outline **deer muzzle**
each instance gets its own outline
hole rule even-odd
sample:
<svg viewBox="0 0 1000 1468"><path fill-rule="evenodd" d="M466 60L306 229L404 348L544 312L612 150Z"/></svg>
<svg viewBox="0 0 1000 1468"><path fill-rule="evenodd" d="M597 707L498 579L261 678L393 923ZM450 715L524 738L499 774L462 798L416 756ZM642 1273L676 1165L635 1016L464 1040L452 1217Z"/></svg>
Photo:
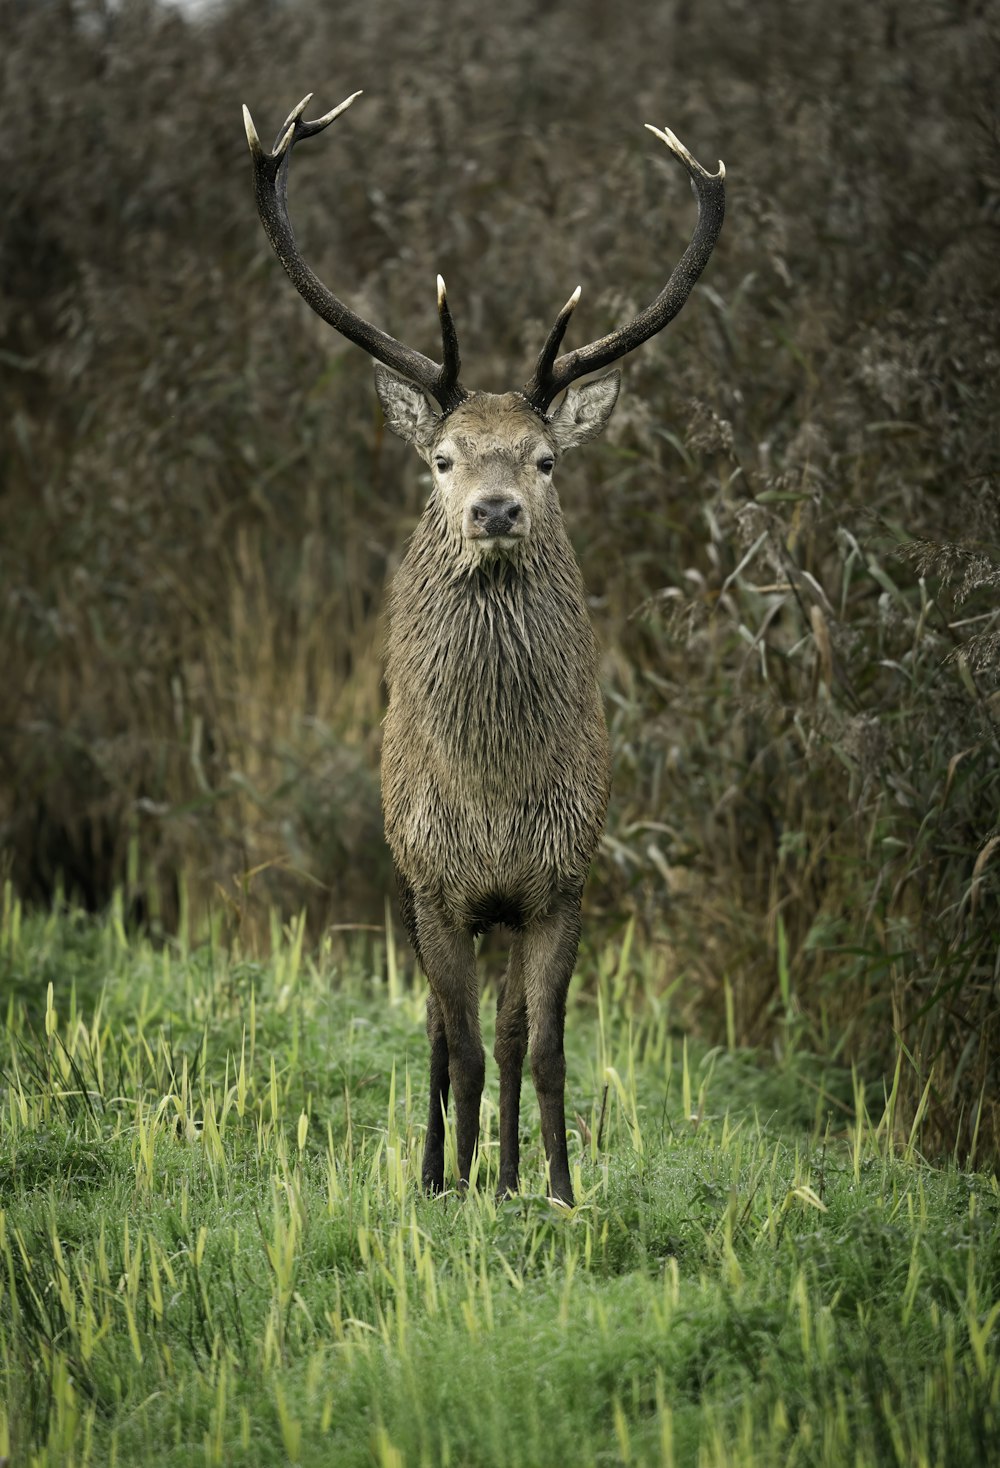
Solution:
<svg viewBox="0 0 1000 1468"><path fill-rule="evenodd" d="M467 504L463 519L463 533L466 539L485 540L510 540L526 538L529 528L529 513L522 501L514 497L498 495L478 498Z"/></svg>

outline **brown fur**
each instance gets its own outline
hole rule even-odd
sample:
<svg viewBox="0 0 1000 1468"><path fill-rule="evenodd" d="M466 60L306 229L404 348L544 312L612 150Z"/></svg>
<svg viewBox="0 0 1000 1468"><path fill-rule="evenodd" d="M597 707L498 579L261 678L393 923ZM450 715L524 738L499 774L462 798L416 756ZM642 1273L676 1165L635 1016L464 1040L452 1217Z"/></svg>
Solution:
<svg viewBox="0 0 1000 1468"><path fill-rule="evenodd" d="M423 1179L431 1189L443 1186L443 1111L450 1087L455 1091L460 1177L467 1182L476 1139L484 1071L474 961L473 935L500 921L515 931L498 1011L496 1055L501 1071L501 1191L517 1189L518 1102L524 1054L530 1052L553 1194L571 1203L563 1103L563 1030L566 994L576 956L581 892L602 828L610 787L609 747L597 681L597 654L582 583L550 474L538 466L600 430L613 405L617 382L589 396L601 400L587 413L588 388L575 389L551 424L532 411L517 394L472 396L445 419L427 418L413 388L380 370L379 386L390 424L414 442L429 464L446 463L399 569L392 592L387 674L390 699L383 746L382 781L386 833L399 874L404 916L430 984L431 1099ZM517 501L517 539L472 540L469 508L485 496Z"/></svg>

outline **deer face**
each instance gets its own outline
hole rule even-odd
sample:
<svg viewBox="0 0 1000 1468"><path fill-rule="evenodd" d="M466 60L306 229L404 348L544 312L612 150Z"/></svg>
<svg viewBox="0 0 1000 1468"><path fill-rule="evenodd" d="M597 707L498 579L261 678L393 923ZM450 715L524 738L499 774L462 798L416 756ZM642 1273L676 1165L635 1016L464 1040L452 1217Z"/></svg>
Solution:
<svg viewBox="0 0 1000 1468"><path fill-rule="evenodd" d="M561 453L600 434L615 405L621 379L617 372L570 390L551 420L532 409L521 394L474 393L444 417L438 416L424 392L410 381L377 364L376 384L389 427L413 445L429 465L450 529L474 561L513 553L530 539L555 499L553 472Z"/></svg>

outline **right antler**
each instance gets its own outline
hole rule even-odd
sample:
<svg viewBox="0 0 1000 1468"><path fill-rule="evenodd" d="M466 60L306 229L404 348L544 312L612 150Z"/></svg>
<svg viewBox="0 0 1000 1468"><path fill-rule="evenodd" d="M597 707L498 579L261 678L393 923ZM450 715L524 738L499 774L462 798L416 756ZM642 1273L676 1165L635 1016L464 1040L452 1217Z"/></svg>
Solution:
<svg viewBox="0 0 1000 1468"><path fill-rule="evenodd" d="M264 152L248 109L243 109L247 137L253 161L255 192L259 215L272 247L293 284L312 309L340 333L389 368L411 378L435 398L446 414L469 396L459 383L460 359L457 338L442 278L438 276L438 305L443 347L443 361L440 365L361 318L322 284L299 254L287 211L287 179L292 148L300 139L316 135L342 114L361 93L356 92L320 119L306 122L301 115L313 96L310 92L289 114L270 153Z"/></svg>
<svg viewBox="0 0 1000 1468"><path fill-rule="evenodd" d="M668 128L661 130L647 123L646 127L664 142L687 169L698 197L699 214L693 237L662 291L632 322L594 342L556 359L556 354L581 293L579 286L559 313L540 354L533 377L523 390L523 395L537 412L544 414L555 397L577 378L611 364L664 328L681 310L712 252L723 224L725 209L725 167L720 160L717 174L709 174Z"/></svg>

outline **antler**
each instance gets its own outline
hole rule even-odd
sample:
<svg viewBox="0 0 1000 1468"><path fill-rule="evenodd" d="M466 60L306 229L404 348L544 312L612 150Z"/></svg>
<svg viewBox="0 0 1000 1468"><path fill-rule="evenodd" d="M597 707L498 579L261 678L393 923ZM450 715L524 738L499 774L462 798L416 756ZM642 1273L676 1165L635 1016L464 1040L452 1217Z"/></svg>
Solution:
<svg viewBox="0 0 1000 1468"><path fill-rule="evenodd" d="M556 355L581 292L578 287L557 317L540 354L533 376L523 390L523 396L543 415L553 399L575 379L606 366L630 352L666 326L679 313L710 256L722 227L725 210L725 165L720 161L717 174L710 174L701 166L668 128L661 130L647 123L646 127L664 142L687 169L698 198L698 218L691 241L658 297L630 323L594 342L556 359Z"/></svg>
<svg viewBox="0 0 1000 1468"><path fill-rule="evenodd" d="M308 122L301 117L313 94L308 94L289 114L269 154L263 150L248 109L243 106L244 124L253 161L255 193L259 216L274 251L293 284L312 309L339 332L388 367L412 379L434 397L446 414L469 396L459 383L460 359L457 338L441 276L437 277L437 298L443 348L443 363L437 363L358 316L322 283L300 256L288 215L287 184L290 157L295 143L322 131L351 105L362 92L356 92L321 118Z"/></svg>

